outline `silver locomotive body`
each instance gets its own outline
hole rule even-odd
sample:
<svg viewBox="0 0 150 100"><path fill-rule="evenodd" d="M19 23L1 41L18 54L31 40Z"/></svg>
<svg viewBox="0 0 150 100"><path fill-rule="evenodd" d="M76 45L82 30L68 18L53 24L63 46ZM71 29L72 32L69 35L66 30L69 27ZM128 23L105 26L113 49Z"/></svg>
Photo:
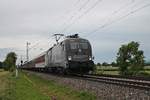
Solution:
<svg viewBox="0 0 150 100"><path fill-rule="evenodd" d="M58 71L80 73L85 73L93 70L94 62L93 64L92 57L92 53L91 46L88 40L80 38L67 38L67 39L63 41L57 45L56 45L48 50L45 56L46 62L46 67L49 69L58 70Z"/></svg>
<svg viewBox="0 0 150 100"><path fill-rule="evenodd" d="M70 37L59 43L48 50L34 59L30 61L23 65L24 70L25 69L36 70L49 71L65 73L65 72L81 73L86 73L93 70L94 66L94 64L92 60L92 53L91 46L88 40L77 37Z"/></svg>

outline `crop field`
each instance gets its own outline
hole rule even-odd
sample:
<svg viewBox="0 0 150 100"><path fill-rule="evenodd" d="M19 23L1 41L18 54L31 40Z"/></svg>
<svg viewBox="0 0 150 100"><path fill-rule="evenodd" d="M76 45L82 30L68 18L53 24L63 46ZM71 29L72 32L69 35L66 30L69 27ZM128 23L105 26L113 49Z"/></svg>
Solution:
<svg viewBox="0 0 150 100"><path fill-rule="evenodd" d="M98 74L102 74L115 75L119 75L119 68L118 67L106 66L97 66L96 74L97 73ZM143 71L149 74L150 74L150 66L145 66Z"/></svg>
<svg viewBox="0 0 150 100"><path fill-rule="evenodd" d="M119 74L118 67L104 66L96 66L96 70L97 68L96 73L97 74L103 74L114 75L118 75Z"/></svg>
<svg viewBox="0 0 150 100"><path fill-rule="evenodd" d="M54 99L59 100L95 100L96 97L92 94L87 92L82 91L78 91L66 86L57 84L56 82L42 79L37 76L31 75L24 72L19 72L19 77L16 78L14 74L13 76L12 73L4 72L5 71L1 72L0 73L0 95L0 100L56 100Z"/></svg>

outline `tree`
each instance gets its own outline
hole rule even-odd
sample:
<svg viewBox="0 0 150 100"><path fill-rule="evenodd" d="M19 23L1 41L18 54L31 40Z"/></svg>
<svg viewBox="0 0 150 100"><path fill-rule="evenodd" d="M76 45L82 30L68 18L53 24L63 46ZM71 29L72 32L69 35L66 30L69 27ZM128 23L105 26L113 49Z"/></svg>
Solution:
<svg viewBox="0 0 150 100"><path fill-rule="evenodd" d="M117 64L114 62L112 62L111 65L113 67L117 67Z"/></svg>
<svg viewBox="0 0 150 100"><path fill-rule="evenodd" d="M6 58L3 63L5 71L6 70L13 71L15 69L17 57L15 53L13 52L11 52L7 54Z"/></svg>
<svg viewBox="0 0 150 100"><path fill-rule="evenodd" d="M0 68L2 68L2 64L3 64L0 60Z"/></svg>
<svg viewBox="0 0 150 100"><path fill-rule="evenodd" d="M97 66L101 66L101 64L99 63L97 63Z"/></svg>
<svg viewBox="0 0 150 100"><path fill-rule="evenodd" d="M110 65L106 62L104 62L103 61L102 66L108 66Z"/></svg>
<svg viewBox="0 0 150 100"><path fill-rule="evenodd" d="M137 42L131 41L133 42L131 42L126 45L122 45L119 49L118 53L117 54L117 60L116 60L118 67L119 65L120 74L125 75L136 75L143 69L144 65L144 58L143 51L138 49L139 47L139 43Z"/></svg>

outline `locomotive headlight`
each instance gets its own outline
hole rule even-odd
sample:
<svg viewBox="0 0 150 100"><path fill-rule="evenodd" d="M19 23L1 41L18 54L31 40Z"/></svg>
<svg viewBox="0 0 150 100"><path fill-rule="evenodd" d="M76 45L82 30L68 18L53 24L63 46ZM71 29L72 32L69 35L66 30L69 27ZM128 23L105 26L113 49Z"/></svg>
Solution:
<svg viewBox="0 0 150 100"><path fill-rule="evenodd" d="M68 56L68 60L72 60L71 56Z"/></svg>
<svg viewBox="0 0 150 100"><path fill-rule="evenodd" d="M89 60L92 60L92 58L93 57L89 56Z"/></svg>

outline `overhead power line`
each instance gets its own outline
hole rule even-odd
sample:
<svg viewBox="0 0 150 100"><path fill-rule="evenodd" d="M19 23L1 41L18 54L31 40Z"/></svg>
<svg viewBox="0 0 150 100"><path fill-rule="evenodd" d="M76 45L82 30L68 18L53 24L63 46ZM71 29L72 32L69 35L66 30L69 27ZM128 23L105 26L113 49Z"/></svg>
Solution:
<svg viewBox="0 0 150 100"><path fill-rule="evenodd" d="M81 10L85 8L90 1L91 0L88 0L82 4L81 7L77 8L77 10L73 13L74 14L70 16L69 19L62 24L62 28L63 26L64 28L61 32L65 32L64 31L67 26L68 28L68 22L72 22L73 19L77 17L79 12L81 12ZM65 26L66 27L64 27L64 26Z"/></svg>
<svg viewBox="0 0 150 100"><path fill-rule="evenodd" d="M85 8L90 1L91 0L88 0L77 10L80 11Z"/></svg>
<svg viewBox="0 0 150 100"><path fill-rule="evenodd" d="M79 16L74 20L71 22L73 23L71 23L62 30L62 32L64 32L68 29L80 19L85 15L88 13L99 4L99 2L103 1L101 0L97 0L91 7L86 10Z"/></svg>
<svg viewBox="0 0 150 100"><path fill-rule="evenodd" d="M58 19L62 19L63 16L64 18L64 15L68 15L69 13L73 12L75 6L76 7L81 1L82 0L78 0L73 4L72 5L73 9L68 9L70 10L67 9L62 16L59 16ZM66 21L64 21L63 24L61 24L57 27L61 27L64 26ZM57 30L55 31L51 33L57 33L59 31ZM72 17L74 16L70 16ZM73 18L69 18L71 19ZM58 28L58 29L59 29L60 28Z"/></svg>
<svg viewBox="0 0 150 100"><path fill-rule="evenodd" d="M118 10L114 10L112 13L105 17L105 18L108 22L105 23L99 26L103 27L107 24L111 22L112 21L114 20L110 20L115 16L113 15L116 15L122 11L123 10L128 10L125 8L132 9L135 7L136 7L140 4L144 2L142 1L136 3L135 0L130 0L130 2L125 4L117 9ZM133 4L132 8L128 7L132 4L134 3L134 6Z"/></svg>
<svg viewBox="0 0 150 100"><path fill-rule="evenodd" d="M114 13L111 14L115 14L119 12L123 9L128 7L129 5L134 3L134 0L130 0L130 2L125 4L118 9L112 12Z"/></svg>
<svg viewBox="0 0 150 100"><path fill-rule="evenodd" d="M79 20L87 14L94 8L99 4L100 1L102 1L102 0L97 0L91 7L84 11L83 13L80 15L76 19L72 21L72 23L68 24L68 26L65 27L62 31L63 32L67 31L73 25ZM126 4L119 8L120 8L112 12L112 14L108 16L108 18L106 17L109 20L111 15L112 16L120 12L121 10L123 10L124 8L127 8L130 5L135 2L135 0L130 0L130 2L125 4ZM140 2L141 3L141 2ZM73 19L73 18L72 19Z"/></svg>
<svg viewBox="0 0 150 100"><path fill-rule="evenodd" d="M88 35L93 34L99 30L104 28L108 26L121 20L139 11L150 6L150 2L149 4L147 4L134 10L133 10L126 14L122 16L117 19L103 25L102 25L96 29L92 31L85 35L86 36L90 36Z"/></svg>
<svg viewBox="0 0 150 100"><path fill-rule="evenodd" d="M29 50L33 49L34 48L38 45L39 45L40 42L37 42L37 43L29 48Z"/></svg>

